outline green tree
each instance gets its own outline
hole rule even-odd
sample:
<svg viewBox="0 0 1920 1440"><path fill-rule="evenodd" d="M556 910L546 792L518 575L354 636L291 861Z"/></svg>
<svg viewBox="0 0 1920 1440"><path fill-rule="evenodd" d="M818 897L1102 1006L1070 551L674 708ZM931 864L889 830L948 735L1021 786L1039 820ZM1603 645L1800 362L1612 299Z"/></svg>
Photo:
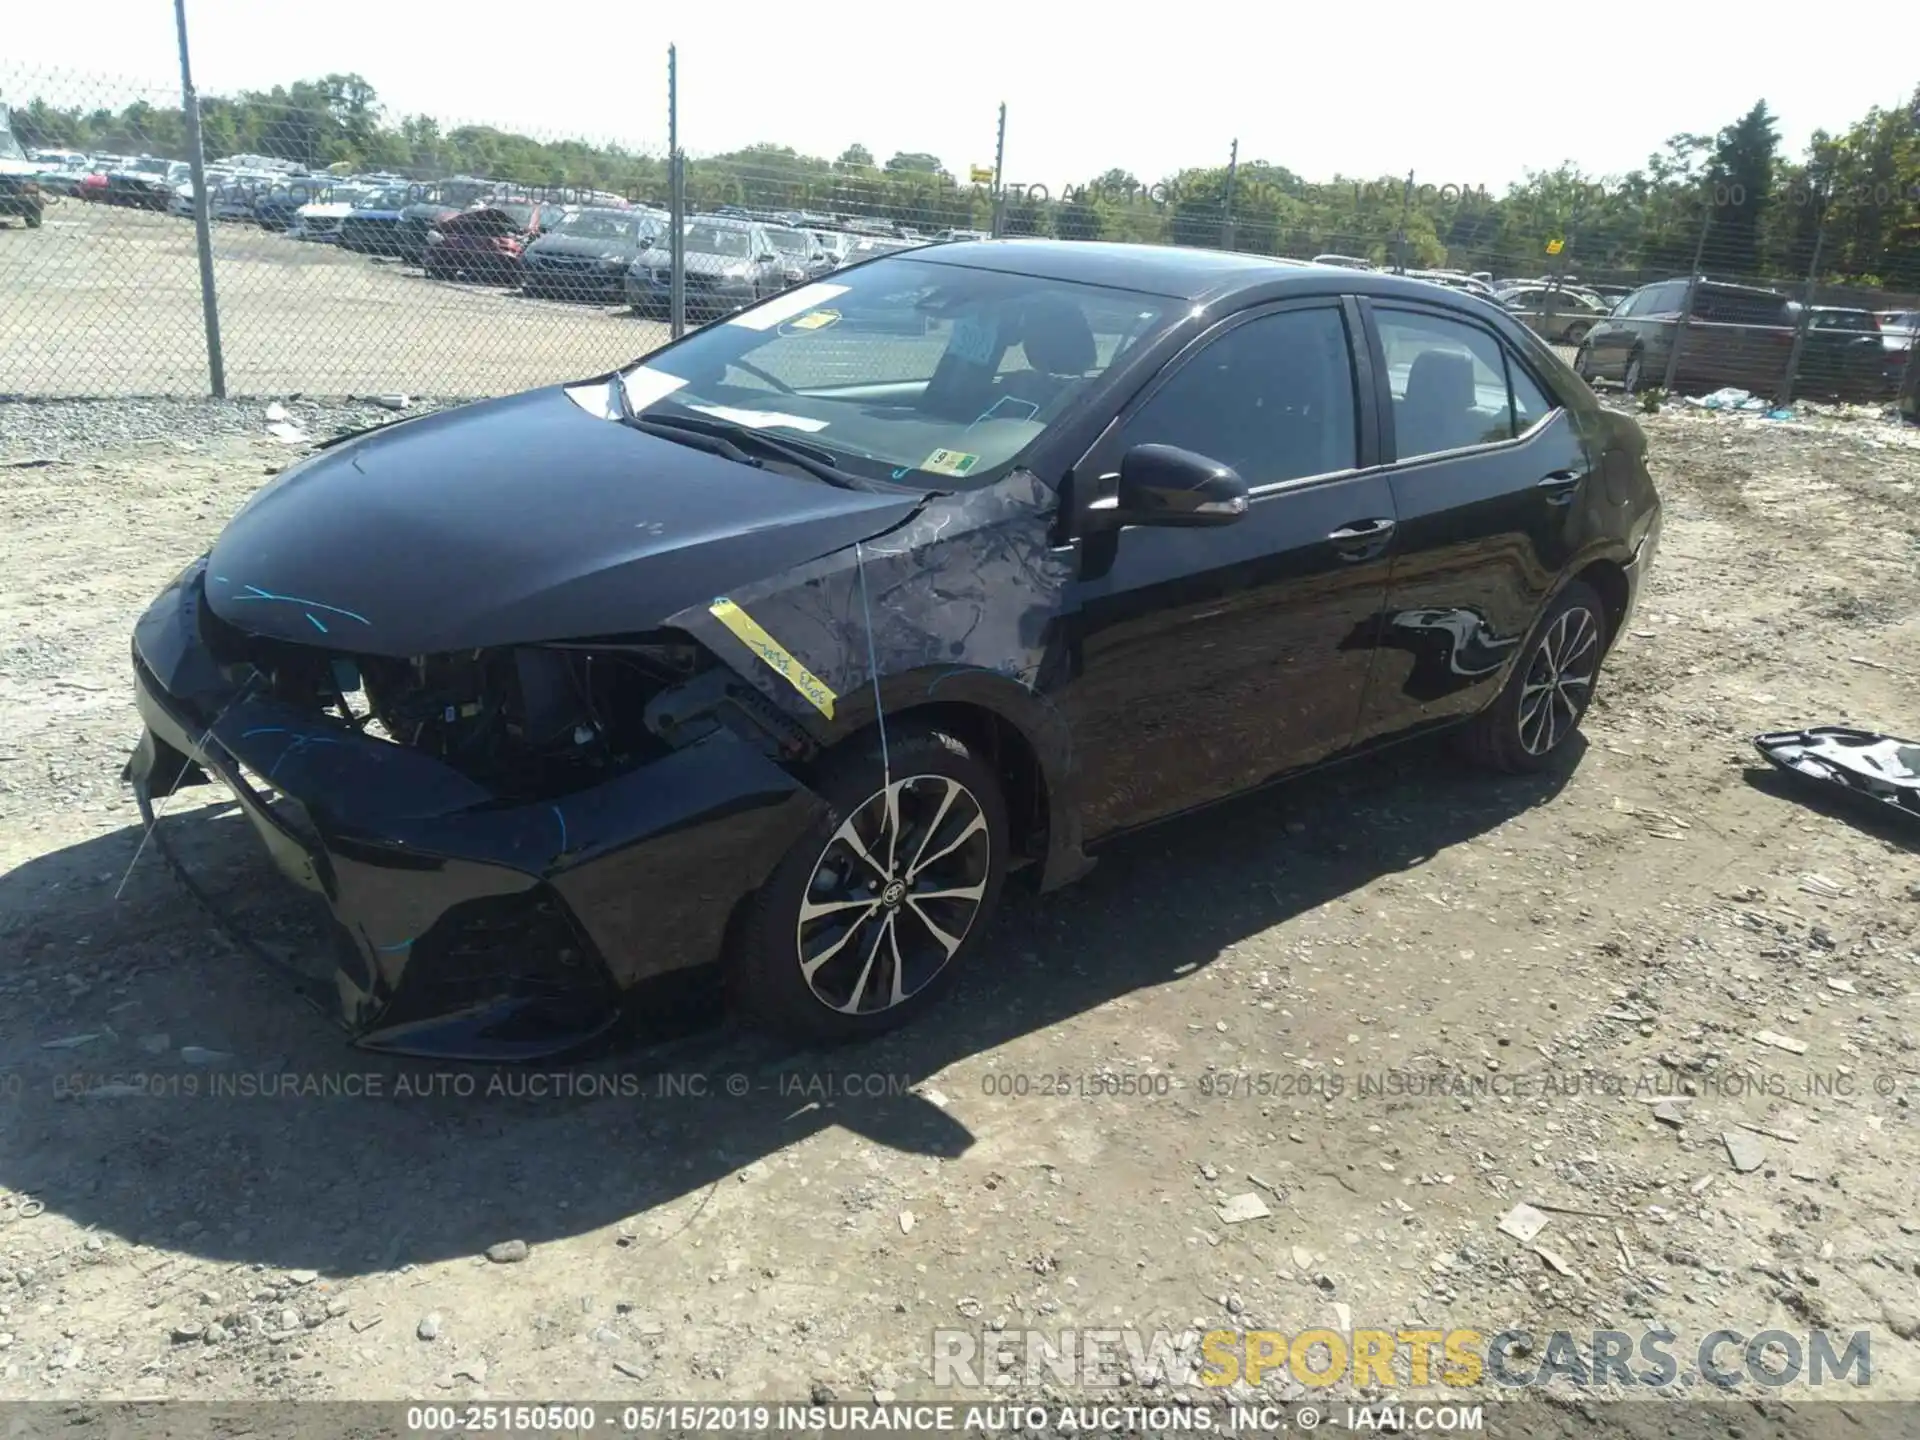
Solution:
<svg viewBox="0 0 1920 1440"><path fill-rule="evenodd" d="M1741 119L1719 132L1705 178L1712 189L1712 245L1717 265L1736 275L1757 275L1761 272L1760 251L1761 223L1773 195L1778 139L1775 120L1762 99Z"/></svg>

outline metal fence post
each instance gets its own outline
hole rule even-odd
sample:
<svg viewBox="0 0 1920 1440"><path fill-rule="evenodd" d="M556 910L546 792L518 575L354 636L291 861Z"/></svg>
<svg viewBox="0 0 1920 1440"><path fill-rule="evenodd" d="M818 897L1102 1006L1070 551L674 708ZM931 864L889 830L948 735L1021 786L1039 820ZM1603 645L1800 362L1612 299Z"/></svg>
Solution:
<svg viewBox="0 0 1920 1440"><path fill-rule="evenodd" d="M1705 247L1712 221L1712 208L1709 204L1705 209L1705 214L1689 270L1686 294L1670 347L1662 382L1662 393L1670 395L1676 383L1679 362L1696 297Z"/></svg>
<svg viewBox="0 0 1920 1440"><path fill-rule="evenodd" d="M1813 299L1824 243L1824 196L1821 196L1822 211L1816 232L1815 244L1804 287L1802 304L1795 329L1783 386L1777 401L1778 407L1785 407L1791 404L1799 366L1802 359L1806 336L1810 327Z"/></svg>
<svg viewBox="0 0 1920 1440"><path fill-rule="evenodd" d="M1408 237L1407 231L1410 215L1411 198L1413 191L1415 171L1410 171L1403 188L1403 199L1400 226L1394 240L1395 256L1394 264L1396 273L1404 274L1406 269L1406 257Z"/></svg>
<svg viewBox="0 0 1920 1440"><path fill-rule="evenodd" d="M668 82L670 273L670 333L675 341L684 335L686 316L685 275L685 165L679 142L677 124L677 47L670 45L668 52Z"/></svg>
<svg viewBox="0 0 1920 1440"><path fill-rule="evenodd" d="M227 395L211 242L210 201L206 182L199 112L190 67L185 0L175 0L184 118L193 193L199 273L211 393L215 399L225 399Z"/></svg>
<svg viewBox="0 0 1920 1440"><path fill-rule="evenodd" d="M1235 248L1235 232L1234 203L1237 173L1237 160L1238 142L1236 136L1231 145L1225 183L1224 212L1222 235L1223 248L1230 251Z"/></svg>
<svg viewBox="0 0 1920 1440"><path fill-rule="evenodd" d="M990 234L997 239L1002 235L1004 223L1003 167L1007 112L1006 104L1002 102L999 107L991 203Z"/></svg>

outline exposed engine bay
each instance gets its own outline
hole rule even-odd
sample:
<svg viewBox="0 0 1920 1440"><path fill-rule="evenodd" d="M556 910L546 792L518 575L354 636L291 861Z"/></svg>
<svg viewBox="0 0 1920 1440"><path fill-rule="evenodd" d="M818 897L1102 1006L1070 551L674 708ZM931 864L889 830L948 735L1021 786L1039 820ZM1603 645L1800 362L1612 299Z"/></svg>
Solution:
<svg viewBox="0 0 1920 1440"><path fill-rule="evenodd" d="M679 748L724 723L779 760L799 758L810 747L806 735L687 636L665 633L589 643L489 648L404 659L354 655L252 635L206 613L209 647L222 661L250 673L253 692L318 714L354 732L431 754L508 801L547 798L583 789Z"/></svg>

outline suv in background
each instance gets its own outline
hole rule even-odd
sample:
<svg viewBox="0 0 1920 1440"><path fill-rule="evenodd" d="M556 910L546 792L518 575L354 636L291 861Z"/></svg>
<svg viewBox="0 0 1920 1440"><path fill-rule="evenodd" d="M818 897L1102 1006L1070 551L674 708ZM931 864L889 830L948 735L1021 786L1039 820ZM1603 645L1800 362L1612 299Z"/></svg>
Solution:
<svg viewBox="0 0 1920 1440"><path fill-rule="evenodd" d="M1898 392L1905 356L1890 351L1883 345L1880 327L1873 312L1858 308L1815 306L1809 312L1809 325L1795 386L1795 394L1867 402L1882 400Z"/></svg>
<svg viewBox="0 0 1920 1440"><path fill-rule="evenodd" d="M1579 344L1599 320L1607 315L1610 307L1596 296L1582 290L1547 286L1528 286L1501 291L1498 301L1538 335L1552 343Z"/></svg>
<svg viewBox="0 0 1920 1440"><path fill-rule="evenodd" d="M1796 308L1785 294L1772 290L1701 279L1697 283L1673 384L1689 394L1734 385L1766 396L1776 393L1784 383L1797 319ZM1584 379L1617 379L1631 392L1662 385L1689 289L1689 279L1679 278L1640 287L1597 322L1579 346L1573 366Z"/></svg>

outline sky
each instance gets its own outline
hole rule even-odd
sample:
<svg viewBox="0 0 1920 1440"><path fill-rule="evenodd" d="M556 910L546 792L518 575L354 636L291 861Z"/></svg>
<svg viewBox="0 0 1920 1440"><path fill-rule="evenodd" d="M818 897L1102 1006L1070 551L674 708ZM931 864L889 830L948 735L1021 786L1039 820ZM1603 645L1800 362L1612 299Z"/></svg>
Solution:
<svg viewBox="0 0 1920 1440"><path fill-rule="evenodd" d="M783 0L780 4L576 5L511 0L335 0L314 9L274 0L187 0L195 82L202 93L220 93L349 71L368 78L392 117L422 111L442 120L665 150L667 45L678 45L681 143L692 157L767 141L830 157L857 141L883 161L896 150L934 152L957 175L993 161L997 106L1008 105L1005 180L1058 189L1120 166L1148 183L1186 166L1223 164L1236 137L1242 161L1269 160L1311 180L1415 174L1422 184L1498 188L1569 160L1594 177L1633 169L1677 131L1714 132L1764 97L1777 115L1786 152L1797 157L1815 128L1843 129L1873 104L1902 105L1920 78L1920 57L1911 64L1807 64L1790 13L1739 28L1628 12L1569 25L1536 4L1483 0L1467 15L1393 10L1349 17L1343 6L1289 7L1190 0L1148 12L1030 0L935 7L910 0ZM18 104L54 69L66 93L79 88L117 109L134 93L91 81L130 81L155 104L179 92L175 27L170 0L87 0L82 10L18 1L1 24L0 97ZM1885 56L1914 55L1911 0L1858 0L1844 22L1853 40L1886 37ZM1628 55L1655 33L1669 33L1681 77Z"/></svg>

